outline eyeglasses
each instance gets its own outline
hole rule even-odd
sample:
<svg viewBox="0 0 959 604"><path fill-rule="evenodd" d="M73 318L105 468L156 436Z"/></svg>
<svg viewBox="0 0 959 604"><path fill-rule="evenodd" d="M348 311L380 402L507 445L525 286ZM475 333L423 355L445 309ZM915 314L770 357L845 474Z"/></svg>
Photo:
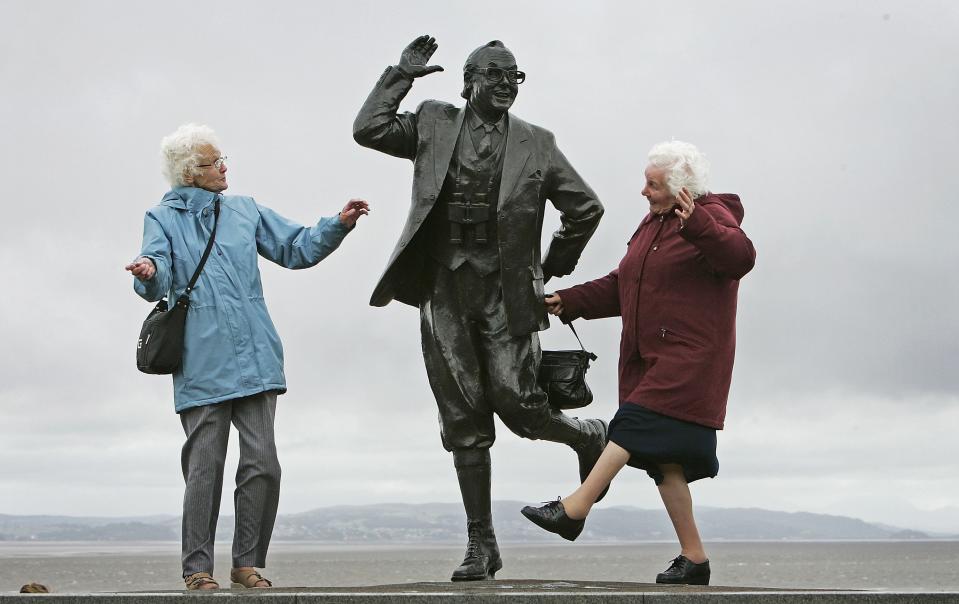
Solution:
<svg viewBox="0 0 959 604"><path fill-rule="evenodd" d="M526 76L525 72L517 70L505 70L501 68L493 67L487 68L475 68L470 71L477 72L481 72L485 73L485 78L488 84L494 84L498 83L503 80L504 75L511 84L520 84L524 82Z"/></svg>
<svg viewBox="0 0 959 604"><path fill-rule="evenodd" d="M218 170L222 169L223 166L228 158L227 156L221 156L213 162L209 164L200 164L196 166L199 168L214 167Z"/></svg>

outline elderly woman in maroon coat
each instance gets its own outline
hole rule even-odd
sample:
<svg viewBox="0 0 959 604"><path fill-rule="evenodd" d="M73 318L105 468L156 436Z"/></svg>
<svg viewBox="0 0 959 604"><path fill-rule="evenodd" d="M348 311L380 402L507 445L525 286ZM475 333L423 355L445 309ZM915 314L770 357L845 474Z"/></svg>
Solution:
<svg viewBox="0 0 959 604"><path fill-rule="evenodd" d="M745 213L737 195L709 193L706 187L707 161L692 144L675 141L658 144L650 152L642 195L649 200L649 211L630 240L625 257L611 274L546 297L547 310L567 322L580 317L591 319L620 316L623 322L619 366L619 409L609 425L608 446L587 479L572 495L538 508L525 507L522 514L538 525L573 541L581 531L590 508L625 464L645 470L655 481L681 544L681 552L668 569L657 576L657 583L708 584L711 569L694 520L688 482L717 475L716 431L723 427L734 356L738 281L754 267L755 248L740 226Z"/></svg>

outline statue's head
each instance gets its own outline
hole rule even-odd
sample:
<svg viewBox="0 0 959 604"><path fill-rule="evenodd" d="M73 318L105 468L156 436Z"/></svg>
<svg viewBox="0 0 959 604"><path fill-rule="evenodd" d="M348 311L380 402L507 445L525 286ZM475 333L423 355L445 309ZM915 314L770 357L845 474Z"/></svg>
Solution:
<svg viewBox="0 0 959 604"><path fill-rule="evenodd" d="M461 96L469 101L480 112L487 115L496 115L508 111L518 94L518 86L525 78L525 74L517 70L516 61L512 53L497 39L478 48L471 53L464 64L464 86Z"/></svg>

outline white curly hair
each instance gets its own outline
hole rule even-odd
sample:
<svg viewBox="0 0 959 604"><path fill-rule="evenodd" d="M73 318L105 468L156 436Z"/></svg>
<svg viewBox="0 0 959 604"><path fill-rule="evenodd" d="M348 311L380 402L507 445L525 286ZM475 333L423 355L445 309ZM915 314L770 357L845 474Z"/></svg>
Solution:
<svg viewBox="0 0 959 604"><path fill-rule="evenodd" d="M219 149L219 141L215 133L209 126L190 123L180 126L176 131L164 137L161 142L162 173L171 186L185 186L187 176L196 176L199 172L197 167L201 159L199 148L206 144Z"/></svg>
<svg viewBox="0 0 959 604"><path fill-rule="evenodd" d="M708 192L708 183L709 163L701 152L692 144L676 140L658 143L649 151L648 160L651 165L665 170L667 174L667 185L671 194L675 196L684 186L694 199Z"/></svg>

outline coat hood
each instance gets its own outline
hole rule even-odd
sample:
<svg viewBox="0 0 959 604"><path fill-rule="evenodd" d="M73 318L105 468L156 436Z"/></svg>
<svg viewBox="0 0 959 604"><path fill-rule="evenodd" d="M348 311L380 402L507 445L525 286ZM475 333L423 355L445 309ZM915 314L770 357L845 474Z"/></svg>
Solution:
<svg viewBox="0 0 959 604"><path fill-rule="evenodd" d="M205 207L211 203L217 195L217 193L194 187L180 186L172 189L165 194L161 200L160 205L181 209L190 210L195 212Z"/></svg>
<svg viewBox="0 0 959 604"><path fill-rule="evenodd" d="M729 210L737 221L741 226L744 216L744 209L742 204L738 195L726 193L714 193L710 192L701 198L696 200L696 204L703 205L714 203L721 204Z"/></svg>

